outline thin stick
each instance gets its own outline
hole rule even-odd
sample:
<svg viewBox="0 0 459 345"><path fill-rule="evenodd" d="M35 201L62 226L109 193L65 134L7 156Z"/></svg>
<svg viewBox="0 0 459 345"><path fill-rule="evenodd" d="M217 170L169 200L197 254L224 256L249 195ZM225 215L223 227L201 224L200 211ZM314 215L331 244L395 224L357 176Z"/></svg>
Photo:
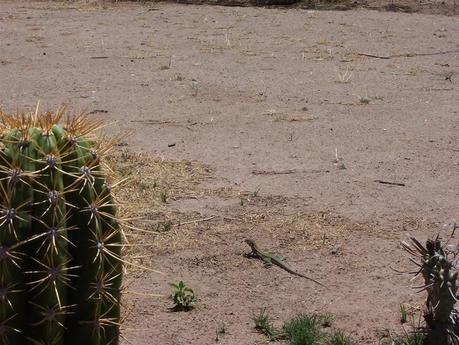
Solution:
<svg viewBox="0 0 459 345"><path fill-rule="evenodd" d="M445 51L431 52L433 53L407 53L391 55L378 55L369 53L361 52L357 52L356 54L358 55L376 58L381 59L387 59L399 57L408 57L425 56L446 55L444 54L458 53L459 49L455 50Z"/></svg>
<svg viewBox="0 0 459 345"><path fill-rule="evenodd" d="M253 170L251 173L254 175L278 175L291 174L296 172L296 170L292 169L288 169L290 170L271 171L261 170Z"/></svg>
<svg viewBox="0 0 459 345"><path fill-rule="evenodd" d="M357 55L365 56L370 57L382 59L389 59L392 57L390 56L384 56L372 54L369 53L357 52Z"/></svg>
<svg viewBox="0 0 459 345"><path fill-rule="evenodd" d="M223 219L225 220L240 221L242 220L240 218L236 218L227 216L224 216Z"/></svg>
<svg viewBox="0 0 459 345"><path fill-rule="evenodd" d="M405 184L403 183L393 182L381 180L376 180L373 182L377 182L383 184L392 185L401 186L405 186Z"/></svg>

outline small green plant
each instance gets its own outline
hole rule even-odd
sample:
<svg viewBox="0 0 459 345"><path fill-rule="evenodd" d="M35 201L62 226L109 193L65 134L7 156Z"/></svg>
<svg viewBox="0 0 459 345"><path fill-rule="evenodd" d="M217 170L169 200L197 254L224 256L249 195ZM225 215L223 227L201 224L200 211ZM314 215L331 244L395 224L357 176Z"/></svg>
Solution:
<svg viewBox="0 0 459 345"><path fill-rule="evenodd" d="M174 311L188 311L192 309L197 300L192 289L186 285L183 281L180 281L176 284L170 284L174 289L172 296L171 296L173 300L175 305L173 308Z"/></svg>
<svg viewBox="0 0 459 345"><path fill-rule="evenodd" d="M421 321L422 317L420 313L417 322L414 313L409 313L405 305L400 304L400 319L403 325L402 319L403 320L405 316L406 321L405 323L409 322L409 328L413 331L407 331L406 326L402 326L403 332L401 333L392 333L390 329L386 329L384 335L384 340L379 341L381 345L428 345L426 334ZM408 316L412 316L409 319ZM443 345L447 345L442 343L441 343Z"/></svg>
<svg viewBox="0 0 459 345"><path fill-rule="evenodd" d="M167 221L159 223L158 226L158 231L161 232L169 232L171 230L172 226L172 221L168 220Z"/></svg>
<svg viewBox="0 0 459 345"><path fill-rule="evenodd" d="M283 330L286 334L289 341L288 345L305 345L303 344L314 345L319 344L324 338L325 336L321 329L321 327L323 320L322 316L313 315L301 314L289 321L283 326Z"/></svg>
<svg viewBox="0 0 459 345"><path fill-rule="evenodd" d="M368 104L372 101L371 100L368 96L363 96L359 97L359 102L362 104Z"/></svg>
<svg viewBox="0 0 459 345"><path fill-rule="evenodd" d="M407 333L406 331L404 334L392 337L381 344L384 345L426 345L425 336L425 335L419 332Z"/></svg>
<svg viewBox="0 0 459 345"><path fill-rule="evenodd" d="M266 313L266 309L262 309L259 314L253 316L253 320L255 324L255 329L256 329L260 332L265 335L271 340L276 340L282 338L282 336L281 332L274 327L272 323L271 318L267 312Z"/></svg>
<svg viewBox="0 0 459 345"><path fill-rule="evenodd" d="M407 323L408 313L406 306L404 304L400 304L400 320L401 324L403 324Z"/></svg>
<svg viewBox="0 0 459 345"><path fill-rule="evenodd" d="M253 317L255 328L268 337L271 341L283 339L286 339L288 345L354 345L352 339L341 330L335 330L330 333L322 329L330 327L333 320L333 316L329 314L321 315L316 315L300 314L293 319L286 322L281 329L276 329L273 325L270 317L266 312L266 310L262 310L259 314Z"/></svg>
<svg viewBox="0 0 459 345"><path fill-rule="evenodd" d="M352 345L354 344L352 340L349 335L340 330L336 330L338 331L333 332L329 338L327 342L327 344L332 345Z"/></svg>
<svg viewBox="0 0 459 345"><path fill-rule="evenodd" d="M161 202L166 203L167 203L168 196L167 191L161 191L160 194L160 198Z"/></svg>

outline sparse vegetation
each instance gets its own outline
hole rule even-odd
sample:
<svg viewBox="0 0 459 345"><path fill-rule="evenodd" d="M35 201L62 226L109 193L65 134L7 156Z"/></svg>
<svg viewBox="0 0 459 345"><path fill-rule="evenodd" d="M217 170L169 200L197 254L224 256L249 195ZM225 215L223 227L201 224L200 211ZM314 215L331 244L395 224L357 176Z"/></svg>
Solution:
<svg viewBox="0 0 459 345"><path fill-rule="evenodd" d="M215 340L217 343L220 339L220 337L226 334L226 327L225 323L219 323L216 328L216 333Z"/></svg>
<svg viewBox="0 0 459 345"><path fill-rule="evenodd" d="M168 220L167 221L158 223L158 231L161 232L169 232L171 230L172 226L172 221Z"/></svg>
<svg viewBox="0 0 459 345"><path fill-rule="evenodd" d="M267 312L266 309L262 309L260 313L252 317L255 325L254 327L263 334L267 336L270 340L274 340L282 338L283 336L280 332L280 331L275 328L272 323L271 318Z"/></svg>
<svg viewBox="0 0 459 345"><path fill-rule="evenodd" d="M141 179L138 183L138 185L140 192L144 192L149 189L150 185L146 182L142 180Z"/></svg>
<svg viewBox="0 0 459 345"><path fill-rule="evenodd" d="M167 191L161 191L160 196L160 198L161 202L166 203L167 203L168 197Z"/></svg>
<svg viewBox="0 0 459 345"><path fill-rule="evenodd" d="M354 344L351 338L341 330L335 330L330 333L325 331L324 328L330 327L333 319L332 315L317 315L301 314L286 322L281 329L276 329L273 325L270 317L264 309L260 314L254 317L255 328L265 335L271 340L275 340L286 339L288 345L352 345Z"/></svg>
<svg viewBox="0 0 459 345"><path fill-rule="evenodd" d="M174 289L172 296L171 296L173 300L175 305L172 309L175 311L188 311L192 309L197 301L197 300L192 289L186 285L183 281L179 281L179 282L175 284L170 284Z"/></svg>
<svg viewBox="0 0 459 345"><path fill-rule="evenodd" d="M381 344L384 345L426 345L425 340L425 336L421 333L418 332L408 333L405 331L402 335L392 336L388 339L382 342Z"/></svg>
<svg viewBox="0 0 459 345"><path fill-rule="evenodd" d="M338 78L337 82L339 83L346 84L351 82L352 76L352 70L351 72L348 65L346 69L344 72L339 71L341 72L338 73Z"/></svg>
<svg viewBox="0 0 459 345"><path fill-rule="evenodd" d="M349 335L340 330L336 330L330 337L328 342L329 344L330 345L354 345L354 343L352 340Z"/></svg>
<svg viewBox="0 0 459 345"><path fill-rule="evenodd" d="M400 322L403 324L405 324L407 321L408 314L406 306L404 304L400 304Z"/></svg>
<svg viewBox="0 0 459 345"><path fill-rule="evenodd" d="M359 102L362 104L369 104L371 102L371 98L370 98L367 96L360 96L359 98Z"/></svg>
<svg viewBox="0 0 459 345"><path fill-rule="evenodd" d="M301 314L289 321L282 327L284 331L288 340L289 345L302 345L306 344L311 345L321 344L321 342L325 339L326 335L322 330L322 323L323 319L321 316Z"/></svg>

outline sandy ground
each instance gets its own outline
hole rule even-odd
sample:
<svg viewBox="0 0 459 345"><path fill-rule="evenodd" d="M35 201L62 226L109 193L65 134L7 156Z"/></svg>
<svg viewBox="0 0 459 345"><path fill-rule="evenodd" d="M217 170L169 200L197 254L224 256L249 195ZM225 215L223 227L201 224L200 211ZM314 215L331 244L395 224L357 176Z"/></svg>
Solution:
<svg viewBox="0 0 459 345"><path fill-rule="evenodd" d="M198 171L168 203L148 212L160 221L170 220L174 224L172 233L146 237L153 242L151 264L165 274L132 274L130 290L169 294L169 283L183 278L195 290L200 300L196 309L188 313L171 313L169 299L126 295L128 314L124 335L131 344L264 344L264 337L254 332L251 316L265 306L279 323L299 312L329 312L336 315L336 325L345 329L361 344L372 344L382 337L381 329L401 330L398 321L399 303L420 303L409 288L409 278L397 276L389 267L408 267L398 243L409 231L422 239L436 231L441 224L458 216L459 178L459 17L418 14L386 13L360 9L344 12L278 9L122 3L103 6L34 2L0 2L0 105L3 110L12 111L33 107L40 98L43 108L55 108L63 102L73 109L85 109L113 123L105 131L127 133L123 140L131 152L146 152L167 161L183 161L184 173ZM274 268L266 270L260 262L243 258L245 237L252 237L265 247L283 253L292 267L325 283L330 289L326 290ZM216 330L224 325L226 332L216 340ZM148 188L141 198L149 199ZM200 221L179 225L193 219Z"/></svg>

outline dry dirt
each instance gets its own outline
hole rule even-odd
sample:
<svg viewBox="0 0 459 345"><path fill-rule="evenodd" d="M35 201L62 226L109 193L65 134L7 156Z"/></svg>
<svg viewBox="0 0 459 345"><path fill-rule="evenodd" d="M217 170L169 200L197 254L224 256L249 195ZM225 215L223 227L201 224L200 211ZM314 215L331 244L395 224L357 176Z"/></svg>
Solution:
<svg viewBox="0 0 459 345"><path fill-rule="evenodd" d="M265 307L279 324L300 312L334 313L336 326L346 329L359 344L376 344L388 329L400 332L399 303L419 306L421 297L408 288L410 277L397 275L391 268L409 268L398 243L408 232L422 239L435 233L442 224L458 216L459 180L459 17L449 16L381 12L358 9L344 12L283 9L195 6L166 3L96 5L75 3L0 1L0 107L8 112L33 107L40 98L42 108L54 108L64 102L72 109L84 109L110 122L107 133L125 133L115 165L120 176L131 175L130 188L119 191L124 213L145 216L137 225L159 233L130 232L129 238L140 240L145 245L131 253L135 262L160 270L163 274L132 269L127 276L125 338L132 344L265 344L267 340L253 330L252 316ZM242 240L248 237L285 256L291 267L325 283L328 290L276 268L265 269L261 262L242 257L248 249ZM171 313L170 284L182 279L194 289L200 301L190 313ZM216 331L224 326L226 332L216 337ZM165 295L156 297L137 293Z"/></svg>

